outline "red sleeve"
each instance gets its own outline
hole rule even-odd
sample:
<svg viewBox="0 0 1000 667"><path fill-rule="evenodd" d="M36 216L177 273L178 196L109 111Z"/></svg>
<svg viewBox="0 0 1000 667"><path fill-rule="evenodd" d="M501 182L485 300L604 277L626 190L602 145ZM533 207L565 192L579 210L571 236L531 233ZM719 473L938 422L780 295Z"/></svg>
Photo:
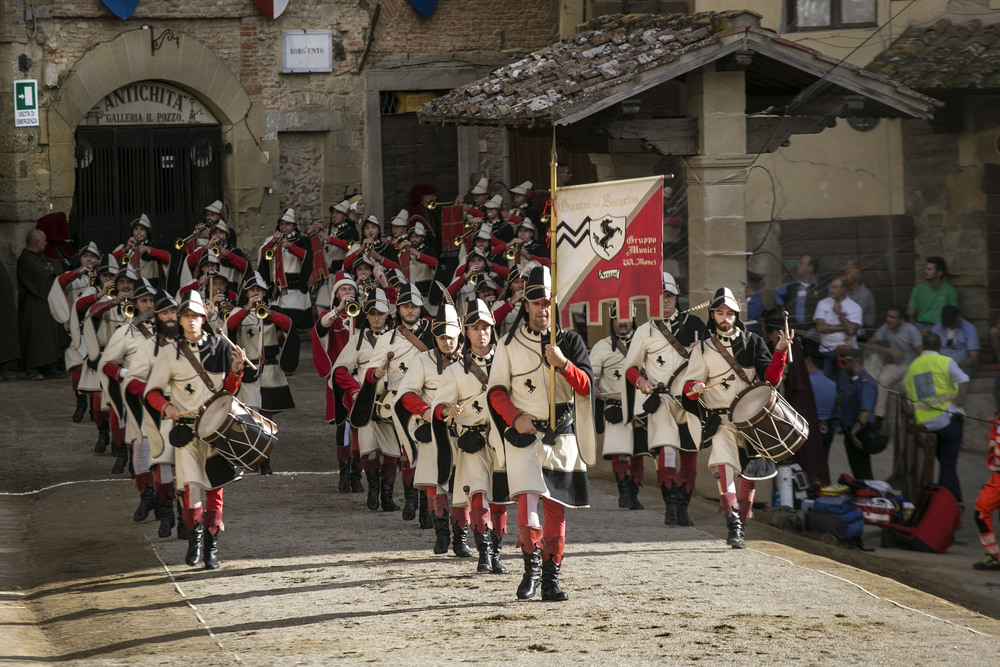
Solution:
<svg viewBox="0 0 1000 667"><path fill-rule="evenodd" d="M355 260L357 256L357 253L347 254L344 260L343 267L345 271L350 272L352 269Z"/></svg>
<svg viewBox="0 0 1000 667"><path fill-rule="evenodd" d="M231 373L227 373L224 383L225 390L232 394L236 394L240 385L242 375L238 373L235 374Z"/></svg>
<svg viewBox="0 0 1000 667"><path fill-rule="evenodd" d="M438 264L438 260L432 256L424 253L419 253L417 260L433 269L436 269Z"/></svg>
<svg viewBox="0 0 1000 667"><path fill-rule="evenodd" d="M352 393L360 389L360 385L346 368L341 366L334 370L334 382L349 393Z"/></svg>
<svg viewBox="0 0 1000 667"><path fill-rule="evenodd" d="M533 255L531 255L532 260L533 260L544 266L550 266L550 260L544 257Z"/></svg>
<svg viewBox="0 0 1000 667"><path fill-rule="evenodd" d="M112 252L111 254L115 259L120 261L120 258L123 256L124 252L124 246L123 246L118 249Z"/></svg>
<svg viewBox="0 0 1000 667"><path fill-rule="evenodd" d="M376 384L377 380L374 375L376 368L371 368L366 371L365 376L365 381L371 384Z"/></svg>
<svg viewBox="0 0 1000 667"><path fill-rule="evenodd" d="M517 416L523 413L513 403L506 389L502 387L493 387L488 394L488 399L489 403L500 415L508 425L512 425Z"/></svg>
<svg viewBox="0 0 1000 667"><path fill-rule="evenodd" d="M246 311L241 308L234 310L226 322L226 326L230 332L236 332L247 315Z"/></svg>
<svg viewBox="0 0 1000 667"><path fill-rule="evenodd" d="M406 410L415 415L420 415L431 406L429 405L413 392L408 392L399 398Z"/></svg>
<svg viewBox="0 0 1000 667"><path fill-rule="evenodd" d="M387 299L391 304L395 304L398 298L398 292L393 286L389 285L384 291L386 295Z"/></svg>
<svg viewBox="0 0 1000 667"><path fill-rule="evenodd" d="M456 278L460 276L465 272L467 265L467 263L463 264L462 264L456 268L455 274L454 274Z"/></svg>
<svg viewBox="0 0 1000 667"><path fill-rule="evenodd" d="M500 254L506 250L506 243L499 239L495 236L492 236L492 243L491 254Z"/></svg>
<svg viewBox="0 0 1000 667"><path fill-rule="evenodd" d="M578 394L585 396L589 395L590 391L590 380L588 375L583 371L577 367L569 360L562 374L562 375Z"/></svg>
<svg viewBox="0 0 1000 667"><path fill-rule="evenodd" d="M305 258L307 252L306 249L301 247L295 244L289 244L287 248L291 253L301 260Z"/></svg>
<svg viewBox="0 0 1000 667"><path fill-rule="evenodd" d="M150 408L151 408L157 412L161 413L165 405L169 402L163 395L159 389L153 389L147 394L145 399Z"/></svg>
<svg viewBox="0 0 1000 667"><path fill-rule="evenodd" d="M97 305L91 312L91 317L100 317L106 312L119 305L112 300Z"/></svg>
<svg viewBox="0 0 1000 667"><path fill-rule="evenodd" d="M147 255L149 257L163 264L168 264L170 260L169 254L164 250L156 248L151 247Z"/></svg>
<svg viewBox="0 0 1000 667"><path fill-rule="evenodd" d="M340 248L346 252L351 241L334 236L330 236L327 240L327 244Z"/></svg>
<svg viewBox="0 0 1000 667"><path fill-rule="evenodd" d="M393 269L401 269L400 264L389 259L383 256L382 255L381 264L384 268Z"/></svg>
<svg viewBox="0 0 1000 667"><path fill-rule="evenodd" d="M271 310L270 318L275 325L283 331L287 333L291 326L292 321L288 316Z"/></svg>
<svg viewBox="0 0 1000 667"><path fill-rule="evenodd" d="M638 367L633 366L628 368L626 372L626 378L628 382L634 386L636 386L639 379L642 377Z"/></svg>
<svg viewBox="0 0 1000 667"><path fill-rule="evenodd" d="M238 271L245 272L247 268L248 264L247 260L243 257L233 253L231 253L225 257L226 264L227 263Z"/></svg>
<svg viewBox="0 0 1000 667"><path fill-rule="evenodd" d="M75 307L79 313L84 313L98 300L98 295L95 293L80 298L75 302Z"/></svg>
<svg viewBox="0 0 1000 667"><path fill-rule="evenodd" d="M198 288L199 286L197 281L195 281L183 287L181 287L178 293L178 297L181 297L191 291Z"/></svg>
<svg viewBox="0 0 1000 667"><path fill-rule="evenodd" d="M120 366L111 362L107 362L102 366L102 370L106 376L116 381L120 379L120 371L124 369Z"/></svg>
<svg viewBox="0 0 1000 667"><path fill-rule="evenodd" d="M697 382L693 381L689 381L684 384L683 390L686 396L692 400L697 400L700 396L700 392L692 392L691 387Z"/></svg>
<svg viewBox="0 0 1000 667"><path fill-rule="evenodd" d="M787 354L787 350L776 350L773 354L772 359L765 374L766 381L773 386L776 386L780 381L783 375Z"/></svg>
<svg viewBox="0 0 1000 667"><path fill-rule="evenodd" d="M465 276L461 276L451 283L447 289L450 295L454 298L462 288L465 284L466 280Z"/></svg>
<svg viewBox="0 0 1000 667"><path fill-rule="evenodd" d="M146 387L145 382L138 380L131 380L127 386L127 392L133 395L142 396L145 391Z"/></svg>
<svg viewBox="0 0 1000 667"><path fill-rule="evenodd" d="M439 420L444 421L446 418L443 413L446 405L440 404L435 407L434 412L434 417Z"/></svg>
<svg viewBox="0 0 1000 667"><path fill-rule="evenodd" d="M504 301L493 313L494 320L499 323L503 320L513 311L514 307L509 301Z"/></svg>
<svg viewBox="0 0 1000 667"><path fill-rule="evenodd" d="M509 277L510 269L497 263L493 263L492 270L497 274L505 279Z"/></svg>
<svg viewBox="0 0 1000 667"><path fill-rule="evenodd" d="M77 277L76 270L72 270L66 272L62 274L57 278L61 288L65 289Z"/></svg>
<svg viewBox="0 0 1000 667"><path fill-rule="evenodd" d="M201 257L207 249L208 246L203 246L187 255L187 261L186 259L189 269L195 269Z"/></svg>

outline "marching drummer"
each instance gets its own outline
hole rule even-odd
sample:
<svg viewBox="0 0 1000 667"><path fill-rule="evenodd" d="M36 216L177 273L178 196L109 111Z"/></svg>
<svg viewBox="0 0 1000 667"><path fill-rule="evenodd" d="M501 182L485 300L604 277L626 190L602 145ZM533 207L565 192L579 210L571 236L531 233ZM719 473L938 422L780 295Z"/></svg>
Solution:
<svg viewBox="0 0 1000 667"><path fill-rule="evenodd" d="M711 454L708 465L717 480L722 508L729 531L727 542L733 549L745 549L744 525L751 518L754 493L754 480L768 478L776 473L773 463L764 458L753 458L755 452L748 452L744 436L734 427L727 413L741 391L764 378L772 386L779 382L783 373L789 338L783 331L772 355L762 337L746 330L739 318L740 308L730 288L719 288L711 301L708 312L707 328L710 335L693 348L684 378L684 393L690 400L700 400L704 406L703 440L711 439ZM739 475L739 492L735 484Z"/></svg>
<svg viewBox="0 0 1000 667"><path fill-rule="evenodd" d="M174 446L177 486L183 492L182 517L189 530L189 543L185 562L192 567L203 560L206 569L218 569L218 532L223 529L223 486L241 478L242 474L213 448L195 434L195 415L220 389L234 395L238 389L246 356L244 349L230 345L205 327L206 309L199 291L190 291L178 307L180 331L177 339L163 348L158 355L146 383L145 401L152 410L153 419L158 422L159 448L166 442ZM151 436L151 450L154 456L158 450Z"/></svg>

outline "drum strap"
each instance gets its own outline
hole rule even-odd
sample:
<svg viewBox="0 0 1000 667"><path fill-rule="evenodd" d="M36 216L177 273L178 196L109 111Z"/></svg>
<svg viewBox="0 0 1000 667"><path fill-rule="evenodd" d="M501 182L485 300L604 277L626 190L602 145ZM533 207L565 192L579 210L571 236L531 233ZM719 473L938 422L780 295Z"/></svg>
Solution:
<svg viewBox="0 0 1000 667"><path fill-rule="evenodd" d="M426 345L411 332L410 328L404 325L400 325L398 329L407 340L420 352L426 352L428 349Z"/></svg>
<svg viewBox="0 0 1000 667"><path fill-rule="evenodd" d="M465 368L473 374L480 382L483 388L484 392L488 386L488 377L474 360L467 355L464 357Z"/></svg>
<svg viewBox="0 0 1000 667"><path fill-rule="evenodd" d="M628 348L624 345L619 337L615 333L612 337L614 341L615 348L625 357L629 356L628 355Z"/></svg>
<svg viewBox="0 0 1000 667"><path fill-rule="evenodd" d="M217 392L211 379L208 375L200 361L193 354L187 341L182 338L177 344L182 353L202 380L203 380L210 391L213 395Z"/></svg>
<svg viewBox="0 0 1000 667"><path fill-rule="evenodd" d="M690 355L689 351L681 344L667 327L663 320L659 319L655 319L653 322L657 328L667 341L678 353L683 359L688 359Z"/></svg>
<svg viewBox="0 0 1000 667"><path fill-rule="evenodd" d="M717 350L727 362L740 379L749 385L754 384L749 379L743 369L729 352L725 348L719 339L714 334L711 338L713 344Z"/></svg>

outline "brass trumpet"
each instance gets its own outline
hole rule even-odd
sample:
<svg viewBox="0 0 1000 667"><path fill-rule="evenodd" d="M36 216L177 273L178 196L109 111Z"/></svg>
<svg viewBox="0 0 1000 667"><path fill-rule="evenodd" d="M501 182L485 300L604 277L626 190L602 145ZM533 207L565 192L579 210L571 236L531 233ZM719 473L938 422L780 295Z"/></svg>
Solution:
<svg viewBox="0 0 1000 667"><path fill-rule="evenodd" d="M135 317L136 313L136 308L134 304L131 300L126 300L122 306L122 312L125 317L130 318Z"/></svg>
<svg viewBox="0 0 1000 667"><path fill-rule="evenodd" d="M460 236L455 236L453 240L453 245L457 248L461 247L465 237L464 235Z"/></svg>
<svg viewBox="0 0 1000 667"><path fill-rule="evenodd" d="M269 309L263 304L259 303L255 308L255 314L257 318L261 320L265 319L269 317L270 313Z"/></svg>
<svg viewBox="0 0 1000 667"><path fill-rule="evenodd" d="M219 312L223 319L228 319L234 308L234 304L227 300L223 300L217 304L217 308Z"/></svg>
<svg viewBox="0 0 1000 667"><path fill-rule="evenodd" d="M367 284L361 289L366 299L371 295L375 288L374 284Z"/></svg>
<svg viewBox="0 0 1000 667"><path fill-rule="evenodd" d="M348 301L345 305L345 311L350 317L354 317L358 316L361 312L361 307L359 303L355 301Z"/></svg>
<svg viewBox="0 0 1000 667"><path fill-rule="evenodd" d="M504 257L509 261L513 261L517 257L521 250L522 244L519 243L507 248L504 253Z"/></svg>
<svg viewBox="0 0 1000 667"><path fill-rule="evenodd" d="M189 241L193 238L201 233L201 230L196 228L194 232L186 237L182 238L176 238L174 242L174 248L177 250L182 250L184 246Z"/></svg>
<svg viewBox="0 0 1000 667"><path fill-rule="evenodd" d="M215 257L219 257L221 253L220 249L217 245L213 245L208 248L208 252L211 252Z"/></svg>
<svg viewBox="0 0 1000 667"><path fill-rule="evenodd" d="M269 261L273 260L274 252L271 248L266 248L263 253L263 257L265 261Z"/></svg>
<svg viewBox="0 0 1000 667"><path fill-rule="evenodd" d="M482 276L481 272L476 271L472 273L469 277L468 282L475 286L480 280Z"/></svg>
<svg viewBox="0 0 1000 667"><path fill-rule="evenodd" d="M116 288L112 286L113 287L109 287L107 291L106 296L111 299L117 298L117 292Z"/></svg>
<svg viewBox="0 0 1000 667"><path fill-rule="evenodd" d="M424 207L428 210L432 211L436 209L439 205L437 201L438 200L434 200L430 202Z"/></svg>
<svg viewBox="0 0 1000 667"><path fill-rule="evenodd" d="M121 267L125 267L130 265L132 261L132 254L123 254L119 260Z"/></svg>

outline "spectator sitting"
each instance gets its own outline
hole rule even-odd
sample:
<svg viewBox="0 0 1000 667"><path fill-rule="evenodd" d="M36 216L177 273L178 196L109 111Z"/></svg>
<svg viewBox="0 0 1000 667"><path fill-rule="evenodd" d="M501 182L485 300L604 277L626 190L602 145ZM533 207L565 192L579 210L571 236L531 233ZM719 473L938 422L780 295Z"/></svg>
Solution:
<svg viewBox="0 0 1000 667"><path fill-rule="evenodd" d="M797 267L798 283L787 283L780 286L774 292L774 301L776 306L789 311L791 321L796 329L807 330L811 328L812 324L808 319L814 313L816 306L826 295L826 291L818 284L817 275L819 264L817 258L807 254L801 257ZM790 290L795 290L794 296Z"/></svg>
<svg viewBox="0 0 1000 667"><path fill-rule="evenodd" d="M907 312L908 317L924 334L940 321L942 309L947 305L958 306L957 294L952 286L943 280L946 273L946 265L943 258L937 256L927 257L924 269L924 275L925 281L915 286L910 295Z"/></svg>
<svg viewBox="0 0 1000 667"><path fill-rule="evenodd" d="M931 328L931 332L938 335L942 343L941 354L954 360L959 366L968 372L975 368L978 362L980 345L976 329L967 321L962 318L957 308L951 305L943 307L941 315L941 321Z"/></svg>
<svg viewBox="0 0 1000 667"><path fill-rule="evenodd" d="M885 322L866 343L866 348L880 354L883 359L883 365L874 376L878 384L878 399L875 409L875 414L878 423L885 416L889 392L895 390L899 391L903 390L902 382L911 363L923 351L920 331L916 327L903 319L901 306L893 306L888 309Z"/></svg>
<svg viewBox="0 0 1000 667"><path fill-rule="evenodd" d="M853 262L847 265L844 272L844 276L847 282L848 290L848 296L862 308L862 325L866 331L860 338L866 338L875 325L876 307L874 297L862 281L861 269Z"/></svg>
<svg viewBox="0 0 1000 667"><path fill-rule="evenodd" d="M862 320L861 307L847 296L847 287L845 279L841 276L837 276L830 283L830 296L823 299L817 304L814 315L816 330L820 335L820 350L828 358L823 372L829 377L834 377L836 369L835 351L841 347L856 348L856 335Z"/></svg>

